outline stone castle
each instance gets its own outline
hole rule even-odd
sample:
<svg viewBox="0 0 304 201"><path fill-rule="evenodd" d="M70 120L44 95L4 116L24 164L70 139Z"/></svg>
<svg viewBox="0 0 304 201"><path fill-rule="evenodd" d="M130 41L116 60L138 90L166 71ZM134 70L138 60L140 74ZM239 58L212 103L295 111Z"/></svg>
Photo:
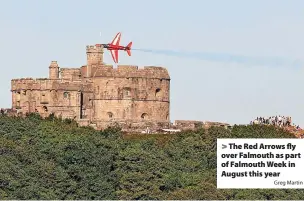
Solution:
<svg viewBox="0 0 304 201"><path fill-rule="evenodd" d="M150 133L150 131L155 132L179 132L176 130L184 130L202 128L208 128L212 126L232 127L228 123L203 121L176 120L173 125L170 121L170 77L168 71L162 67L147 66L141 69L137 66L123 65L118 65L116 69L112 65L108 65L103 62L104 49L101 44L86 46L87 64L77 68L60 68L57 61L52 61L49 67L49 74L48 78L24 78L11 80L12 104L12 108L6 110L12 115L25 115L29 113L38 113L43 117L47 117L52 114L58 117L73 119L77 121L80 126L91 126L97 129L104 129L117 123L124 131ZM2 115L5 111L1 109Z"/></svg>
<svg viewBox="0 0 304 201"><path fill-rule="evenodd" d="M150 127L169 127L170 123L170 77L168 71L162 67L157 67L147 66L141 69L136 66L124 65L118 65L116 69L112 65L108 65L103 62L103 55L104 51L102 45L86 46L87 64L77 68L61 68L56 61L52 61L49 67L49 78L28 78L14 79L11 81L12 103L12 109L23 114L37 112L43 117L47 117L51 114L65 118L75 119L80 125L85 126L89 125L98 129L102 129L116 122L126 129L130 129Z"/></svg>

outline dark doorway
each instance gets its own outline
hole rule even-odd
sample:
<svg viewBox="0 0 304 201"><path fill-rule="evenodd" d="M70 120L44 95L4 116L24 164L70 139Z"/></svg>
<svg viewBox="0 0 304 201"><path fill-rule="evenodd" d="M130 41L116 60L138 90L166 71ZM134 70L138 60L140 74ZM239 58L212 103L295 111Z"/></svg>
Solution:
<svg viewBox="0 0 304 201"><path fill-rule="evenodd" d="M81 91L80 96L80 119L84 118L83 117L83 94Z"/></svg>

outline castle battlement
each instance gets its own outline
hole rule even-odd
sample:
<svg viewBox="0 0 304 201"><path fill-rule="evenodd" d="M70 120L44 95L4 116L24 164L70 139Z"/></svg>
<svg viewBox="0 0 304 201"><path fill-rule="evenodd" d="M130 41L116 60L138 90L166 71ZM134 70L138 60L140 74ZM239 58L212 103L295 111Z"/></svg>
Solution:
<svg viewBox="0 0 304 201"><path fill-rule="evenodd" d="M117 69L120 70L129 70L134 72L135 71L142 70L140 71L145 70L159 71L163 71L163 70L167 71L167 69L163 67L153 66L145 66L141 67L134 65L117 65Z"/></svg>
<svg viewBox="0 0 304 201"><path fill-rule="evenodd" d="M37 80L34 78L20 78L16 79L12 79L11 81L19 81L20 82L30 80Z"/></svg>
<svg viewBox="0 0 304 201"><path fill-rule="evenodd" d="M38 83L53 82L54 80L47 78L20 78L18 79L13 79L12 78L11 83L21 84L23 83L27 84L34 83L32 84ZM60 78L59 82L61 80Z"/></svg>
<svg viewBox="0 0 304 201"><path fill-rule="evenodd" d="M86 48L88 50L92 49L96 49L103 48L103 46L98 44L94 45L87 45Z"/></svg>
<svg viewBox="0 0 304 201"><path fill-rule="evenodd" d="M11 82L12 83L20 84L25 83L40 83L51 82L51 83L55 81L60 82L66 82L71 80L67 79L61 79L55 80L47 78L19 78L17 79L12 79Z"/></svg>
<svg viewBox="0 0 304 201"><path fill-rule="evenodd" d="M59 67L57 61L51 61L50 67Z"/></svg>
<svg viewBox="0 0 304 201"><path fill-rule="evenodd" d="M138 70L138 66L130 65L118 65L117 68L118 71L137 71Z"/></svg>
<svg viewBox="0 0 304 201"><path fill-rule="evenodd" d="M18 79L13 79L12 78L11 83L18 84L32 84L39 83L47 81L53 81L48 78L20 78Z"/></svg>
<svg viewBox="0 0 304 201"><path fill-rule="evenodd" d="M60 71L78 71L81 69L79 68L68 68L64 67L66 68L61 68Z"/></svg>
<svg viewBox="0 0 304 201"><path fill-rule="evenodd" d="M170 77L168 72L166 68L153 66L145 66L142 68L137 67L139 66L129 65L118 65L118 67L113 69L113 65L106 65L108 66L102 65L93 65L92 68L92 72L91 77L103 77L124 78L142 78L153 79L170 80Z"/></svg>
<svg viewBox="0 0 304 201"><path fill-rule="evenodd" d="M24 78L26 79L20 78L22 79L15 79L11 80L11 91L14 91L19 92L17 91L36 90L40 91L47 90L74 90L72 91L78 90L81 88L87 88L89 87L89 83L84 83L80 81L82 80L76 81L72 81L68 79L62 79L56 80L45 78L38 78L34 79L32 78L28 79Z"/></svg>
<svg viewBox="0 0 304 201"><path fill-rule="evenodd" d="M102 54L103 52L103 46L101 45L96 44L98 45L87 45L86 48L86 52L89 53L98 53Z"/></svg>

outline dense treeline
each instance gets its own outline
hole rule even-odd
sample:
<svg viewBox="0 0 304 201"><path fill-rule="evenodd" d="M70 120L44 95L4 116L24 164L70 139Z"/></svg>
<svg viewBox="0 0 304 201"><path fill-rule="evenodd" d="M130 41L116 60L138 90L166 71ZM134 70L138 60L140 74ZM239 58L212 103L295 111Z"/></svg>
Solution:
<svg viewBox="0 0 304 201"><path fill-rule="evenodd" d="M236 126L231 130L215 127L208 130L189 131L173 135L123 135L118 128L110 128L103 131L97 131L89 127L78 127L74 121L57 119L51 116L45 120L34 114L25 118L0 116L0 199L164 199L207 199L217 200L248 199L252 200L273 199L295 200L304 198L304 190L216 190L216 139L221 137L228 138L293 138L293 135L282 130L269 126L258 125L248 126Z"/></svg>

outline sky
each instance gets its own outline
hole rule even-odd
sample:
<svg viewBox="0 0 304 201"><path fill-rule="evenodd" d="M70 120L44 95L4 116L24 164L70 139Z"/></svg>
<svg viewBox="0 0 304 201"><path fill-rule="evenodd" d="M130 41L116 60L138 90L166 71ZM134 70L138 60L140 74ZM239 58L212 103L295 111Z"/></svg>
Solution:
<svg viewBox="0 0 304 201"><path fill-rule="evenodd" d="M0 50L1 60L0 87L1 92L0 107L11 107L10 81L15 78L30 77L40 78L48 76L48 67L53 59L62 67L76 68L86 64L85 46L110 42L118 31L122 33L121 43L126 45L129 41L133 41L133 48L173 51L182 52L177 55L138 51L133 50L131 58L122 52L119 58L120 64L128 64L142 66L161 66L167 68L171 77L170 94L170 121L181 120L219 121L234 124L246 124L258 116L286 115L292 117L294 123L304 127L303 109L304 65L294 65L294 61L304 61L304 0L253 0L249 1L237 0L222 1L190 0L185 1L169 0L155 0L151 1L133 0L124 1L94 0L0 0ZM249 57L270 59L277 57L290 61L282 65L274 65L270 62L266 63L248 61ZM223 60L205 55L208 53L228 55L229 59ZM105 52L104 59L106 63L113 64L109 52ZM229 55L240 55L244 58L242 63L235 57Z"/></svg>

